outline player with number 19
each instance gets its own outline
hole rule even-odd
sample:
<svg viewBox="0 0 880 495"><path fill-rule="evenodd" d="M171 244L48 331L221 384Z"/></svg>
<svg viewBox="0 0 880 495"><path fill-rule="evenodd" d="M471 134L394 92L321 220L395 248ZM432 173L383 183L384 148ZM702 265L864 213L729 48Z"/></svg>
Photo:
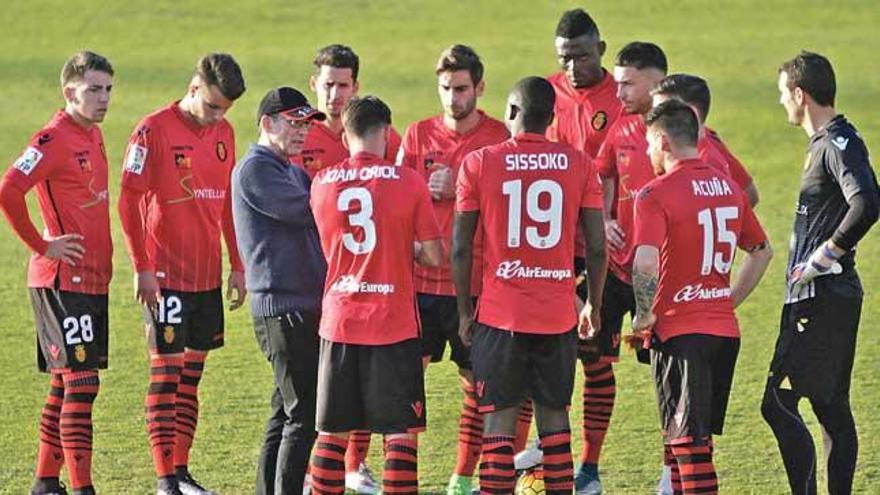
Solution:
<svg viewBox="0 0 880 495"><path fill-rule="evenodd" d="M699 124L695 114L687 104L671 99L652 109L646 117L647 137L652 165L657 176L639 191L635 206L635 251L632 274L636 306L633 328L639 336L651 343L651 363L657 394L664 442L675 459L672 469L673 490L677 493L717 493L717 480L712 462L712 434L721 434L739 346L739 330L734 310L756 286L770 261L771 251L765 234L739 186L725 173L701 161L697 148ZM734 283L730 284L730 273L737 246L747 252Z"/></svg>
<svg viewBox="0 0 880 495"><path fill-rule="evenodd" d="M441 232L436 224L425 180L414 170L393 165L382 157L391 129L391 111L378 97L370 96L350 100L343 113L344 137L353 155L347 160L318 172L313 181L311 203L328 267L319 332L321 337L317 397L317 428L319 433L311 467L313 494L344 493L344 455L350 431L367 430L385 435L385 465L382 490L386 493L418 493L416 433L425 429L426 415L419 321L416 309L412 259L429 266L438 266L442 259Z"/></svg>
<svg viewBox="0 0 880 495"><path fill-rule="evenodd" d="M104 120L109 103L114 71L107 58L85 51L74 55L64 65L60 78L66 108L56 112L48 124L34 134L27 148L8 170L0 183L0 206L14 231L33 253L29 262L27 280L37 328L37 355L39 370L51 374L50 389L40 420L40 438L33 494L67 493L58 480L62 465L66 462L74 495L95 494L91 477L92 443L92 405L99 391L98 370L108 366L108 288L112 272L112 253L107 186L108 170L103 138L98 124ZM35 188L46 233L41 235L31 221L25 199L26 193Z"/></svg>
<svg viewBox="0 0 880 495"><path fill-rule="evenodd" d="M457 179L452 265L460 319L459 332L464 343L471 346L471 357L480 411L485 413L480 482L483 493L512 493L514 489L514 442L519 405L530 396L537 410L537 425L544 458L545 484L549 493L572 493L573 474L567 409L573 392L577 346L574 259L575 232L579 224L587 242L587 272L590 283L588 301L581 315L581 334L599 326L599 309L606 271L605 240L603 233L602 197L597 174L587 156L566 144L549 142L544 134L553 117L555 94L552 85L541 77L528 77L516 83L507 100L506 123L514 138L473 152L464 159ZM473 242L478 229L483 238L482 288L476 312L470 294Z"/></svg>

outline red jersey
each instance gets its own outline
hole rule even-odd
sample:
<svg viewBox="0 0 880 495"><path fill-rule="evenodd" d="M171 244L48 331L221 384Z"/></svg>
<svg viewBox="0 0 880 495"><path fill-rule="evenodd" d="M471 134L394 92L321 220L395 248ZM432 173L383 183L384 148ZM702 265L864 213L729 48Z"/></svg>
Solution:
<svg viewBox="0 0 880 495"><path fill-rule="evenodd" d="M419 337L420 332L413 281L414 242L440 239L441 235L431 209L429 192L421 177L411 170L393 165L383 158L366 153L359 153L347 160L319 171L312 184L311 203L328 267L319 333L325 339L335 342L368 345L385 345Z"/></svg>
<svg viewBox="0 0 880 495"><path fill-rule="evenodd" d="M548 81L553 85L556 94L554 119L546 133L549 140L566 143L579 150L587 153L591 158L596 157L608 131L621 112L622 104L616 95L617 86L611 74L603 69L604 75L599 83L589 88L574 88L562 70L548 77Z"/></svg>
<svg viewBox="0 0 880 495"><path fill-rule="evenodd" d="M399 161L400 165L414 169L422 175L426 183L432 172L438 168L440 164L446 165L452 169L453 177L457 177L463 158L472 151L507 140L511 136L503 123L478 110L480 119L476 127L464 134L459 134L444 125L442 115L426 119L411 125L406 131ZM449 259L445 258L439 267L426 267L416 264L415 271L416 291L422 293L453 296L455 292L451 274ZM448 252L451 242L455 208L455 199L432 200L434 213L443 235L444 252ZM474 266L479 267L481 241L475 243ZM474 270L474 288L479 289L479 270ZM478 294L479 290L475 290L474 295Z"/></svg>
<svg viewBox="0 0 880 495"><path fill-rule="evenodd" d="M4 175L1 190L11 186L19 202L15 205L4 203L4 207L16 233L35 251L28 264L28 288L58 288L64 291L88 294L107 294L112 274L112 244L110 232L107 161L102 133L97 125L85 128L76 123L65 111L59 110L44 128L33 135L28 146ZM47 245L28 218L24 194L35 187L39 208L44 225L44 235L57 236L76 233L84 236L79 242L86 250L74 266L44 257Z"/></svg>
<svg viewBox="0 0 880 495"><path fill-rule="evenodd" d="M476 318L480 323L505 330L536 334L557 334L572 330L577 318L574 300L575 278L572 263L580 208L602 208L602 193L591 160L583 153L565 144L550 142L542 135L523 133L507 141L471 153L465 159L458 177L456 210L460 212L479 212L483 234L483 280Z"/></svg>
<svg viewBox="0 0 880 495"><path fill-rule="evenodd" d="M699 149L702 159L704 152L707 157L711 157L716 160L723 160L726 164L731 178L743 189L747 188L754 181L741 162L729 150L715 131L706 126L704 135L699 144Z"/></svg>
<svg viewBox="0 0 880 495"><path fill-rule="evenodd" d="M655 177L647 152L646 127L642 116L637 114L620 115L612 126L597 158L597 166L599 174L603 179L608 178L616 180L617 186L612 216L616 219L625 236L623 248L618 250L609 248L609 268L617 278L627 283L631 283L632 262L634 253L633 237L634 233L633 212L633 202L640 189Z"/></svg>
<svg viewBox="0 0 880 495"><path fill-rule="evenodd" d="M739 337L739 330L731 299L730 274L736 247L748 249L766 240L766 235L739 187L731 178L699 160L681 161L668 173L652 181L641 190L636 201L636 221L635 244L657 247L660 252L659 282L653 308L657 320L653 330L661 341L683 334L706 334L727 337Z"/></svg>
<svg viewBox="0 0 880 495"><path fill-rule="evenodd" d="M161 288L192 292L212 290L222 286L221 246L220 241L222 228L233 270L244 271L235 246L228 190L231 172L235 163L235 141L232 127L226 120L209 127L200 127L185 116L175 102L143 118L130 137L122 175L122 195L145 194L142 209L144 213L143 238L129 238L130 255L136 271L154 271Z"/></svg>
<svg viewBox="0 0 880 495"><path fill-rule="evenodd" d="M312 179L318 171L328 166L334 165L350 157L349 152L342 141L342 134L335 134L325 125L316 122L310 129L306 137L301 153L292 157L289 161L303 168ZM394 161L401 145L401 138L397 131L392 126L390 136L386 146L385 161Z"/></svg>

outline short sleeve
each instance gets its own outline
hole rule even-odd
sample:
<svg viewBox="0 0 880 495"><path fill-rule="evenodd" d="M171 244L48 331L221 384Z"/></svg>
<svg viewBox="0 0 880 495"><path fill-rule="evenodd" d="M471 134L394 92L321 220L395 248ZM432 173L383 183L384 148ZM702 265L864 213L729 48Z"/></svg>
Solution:
<svg viewBox="0 0 880 495"><path fill-rule="evenodd" d="M399 148L395 161L396 165L416 170L416 155L414 152L417 146L416 139L416 125L412 124L406 131L402 142Z"/></svg>
<svg viewBox="0 0 880 495"><path fill-rule="evenodd" d="M738 239L737 244L741 249L748 250L767 240L767 236L750 205L744 199L743 204L743 215L741 231Z"/></svg>
<svg viewBox="0 0 880 495"><path fill-rule="evenodd" d="M479 190L479 178L482 159L482 155L479 150L470 153L463 159L456 182L456 211L461 212L480 211Z"/></svg>
<svg viewBox="0 0 880 495"><path fill-rule="evenodd" d="M595 167L598 174L601 178L613 178L617 177L615 150L613 139L615 129L613 127L609 132L605 140L600 147L595 160Z"/></svg>
<svg viewBox="0 0 880 495"><path fill-rule="evenodd" d="M426 184L419 177L418 180L413 180L413 187L417 192L416 216L415 223L416 230L415 234L418 241L428 241L438 239L442 237L434 212L429 191Z"/></svg>
<svg viewBox="0 0 880 495"><path fill-rule="evenodd" d="M124 157L121 185L125 188L133 189L137 191L144 192L150 189L152 172L158 167L155 163L159 156L158 145L160 139L155 128L146 119L138 125L130 137Z"/></svg>
<svg viewBox="0 0 880 495"><path fill-rule="evenodd" d="M594 168L594 161L590 159L586 153L579 153L584 164L584 168L586 172L586 177L585 186L582 195L580 208L603 209L604 205L604 199L599 177Z"/></svg>
<svg viewBox="0 0 880 495"><path fill-rule="evenodd" d="M641 190L638 195L634 206L635 212L635 227L634 246L646 245L660 248L667 236L667 219L664 210L659 202L653 189L648 185Z"/></svg>

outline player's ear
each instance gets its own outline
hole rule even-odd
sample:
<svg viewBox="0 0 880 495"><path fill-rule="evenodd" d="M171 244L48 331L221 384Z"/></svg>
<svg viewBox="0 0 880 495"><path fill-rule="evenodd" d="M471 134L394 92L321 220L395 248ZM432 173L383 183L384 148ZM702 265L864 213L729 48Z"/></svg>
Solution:
<svg viewBox="0 0 880 495"><path fill-rule="evenodd" d="M189 96L194 97L196 94L201 83L201 79L197 76L194 76L191 80L189 85L188 92Z"/></svg>
<svg viewBox="0 0 880 495"><path fill-rule="evenodd" d="M65 102L72 103L76 103L76 88L72 85L67 85L62 88L62 92Z"/></svg>
<svg viewBox="0 0 880 495"><path fill-rule="evenodd" d="M342 135L342 143L346 150L350 149L348 141L347 132L343 131Z"/></svg>
<svg viewBox="0 0 880 495"><path fill-rule="evenodd" d="M599 55L600 59L605 53L607 46L605 41L603 40L602 40L598 42Z"/></svg>
<svg viewBox="0 0 880 495"><path fill-rule="evenodd" d="M259 122L259 127L261 132L268 133L272 131L272 127L273 121L271 116L267 115L262 115Z"/></svg>
<svg viewBox="0 0 880 495"><path fill-rule="evenodd" d="M475 93L477 97L481 97L483 94L485 87L485 82L486 81L482 80L476 85L475 92Z"/></svg>
<svg viewBox="0 0 880 495"><path fill-rule="evenodd" d="M667 134L664 132L660 133L661 146L661 150L666 153L668 153L671 151L671 147Z"/></svg>
<svg viewBox="0 0 880 495"><path fill-rule="evenodd" d="M795 87L792 91L794 101L799 105L803 105L806 97L806 93L799 87Z"/></svg>
<svg viewBox="0 0 880 495"><path fill-rule="evenodd" d="M309 78L309 86L312 92L316 92L317 81L315 75L311 75Z"/></svg>
<svg viewBox="0 0 880 495"><path fill-rule="evenodd" d="M352 85L352 96L357 95L357 94L359 90L359 81L355 80Z"/></svg>

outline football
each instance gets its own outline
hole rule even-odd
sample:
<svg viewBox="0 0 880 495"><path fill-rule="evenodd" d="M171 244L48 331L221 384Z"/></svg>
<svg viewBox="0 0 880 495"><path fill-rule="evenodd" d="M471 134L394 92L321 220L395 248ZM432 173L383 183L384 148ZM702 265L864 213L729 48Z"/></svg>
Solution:
<svg viewBox="0 0 880 495"><path fill-rule="evenodd" d="M517 480L514 492L515 495L536 495L545 493L545 487L543 477L543 472L539 469L531 469L522 473Z"/></svg>

